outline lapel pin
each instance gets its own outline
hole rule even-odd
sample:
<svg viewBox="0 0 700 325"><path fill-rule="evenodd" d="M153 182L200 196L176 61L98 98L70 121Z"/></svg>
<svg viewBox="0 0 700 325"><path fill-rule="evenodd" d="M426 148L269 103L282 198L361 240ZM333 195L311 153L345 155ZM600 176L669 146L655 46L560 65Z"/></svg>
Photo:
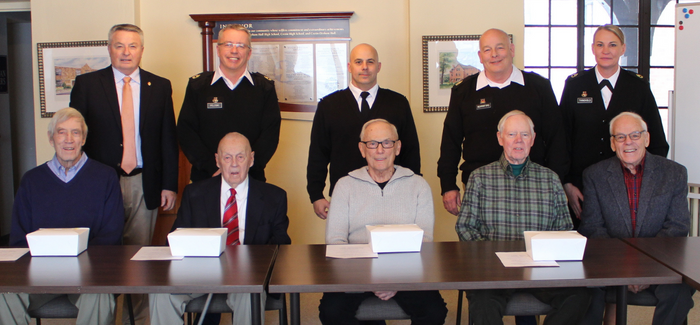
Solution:
<svg viewBox="0 0 700 325"><path fill-rule="evenodd" d="M151 86L151 82L148 82L147 85L150 86Z"/></svg>

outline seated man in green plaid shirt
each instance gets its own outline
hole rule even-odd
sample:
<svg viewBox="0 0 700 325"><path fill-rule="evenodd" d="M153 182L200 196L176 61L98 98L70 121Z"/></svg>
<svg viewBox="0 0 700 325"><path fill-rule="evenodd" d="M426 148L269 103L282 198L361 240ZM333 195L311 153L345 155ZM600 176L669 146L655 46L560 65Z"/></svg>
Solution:
<svg viewBox="0 0 700 325"><path fill-rule="evenodd" d="M456 230L461 241L504 240L523 240L523 231L550 231L569 230L573 227L567 205L566 197L559 178L555 172L529 160L529 154L535 138L534 125L531 119L522 111L514 110L503 116L498 125L497 140L504 150L499 160L477 169L469 177L456 226ZM503 324L502 319L506 304L514 292L529 292L544 303L550 304L553 308L546 318L544 324L577 324L584 316L590 300L589 292L584 288L555 288L553 289L489 290L476 290L468 293L469 312L475 324Z"/></svg>

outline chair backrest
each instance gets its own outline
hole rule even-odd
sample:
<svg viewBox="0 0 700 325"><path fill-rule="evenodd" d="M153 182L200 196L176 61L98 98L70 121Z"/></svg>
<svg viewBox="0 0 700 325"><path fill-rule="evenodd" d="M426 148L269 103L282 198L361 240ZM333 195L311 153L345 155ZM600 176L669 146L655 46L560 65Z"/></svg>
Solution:
<svg viewBox="0 0 700 325"><path fill-rule="evenodd" d="M54 299L50 301L38 308L32 310L28 310L28 315L32 318L77 318L78 314L78 308L73 304L69 300L67 295L63 295Z"/></svg>
<svg viewBox="0 0 700 325"><path fill-rule="evenodd" d="M506 307L504 315L515 316L545 315L551 311L552 307L548 304L542 302L529 293L515 292L511 297Z"/></svg>
<svg viewBox="0 0 700 325"><path fill-rule="evenodd" d="M402 308L392 299L384 301L376 297L370 297L362 302L356 313L356 318L361 321L372 320L389 320L410 319L410 316L404 312Z"/></svg>
<svg viewBox="0 0 700 325"><path fill-rule="evenodd" d="M280 295L279 298L272 294L267 296L265 307L265 311L274 310L279 310L279 324L286 325L287 323L286 296L285 294ZM232 311L226 303L227 298L227 294L213 294L207 313L232 313ZM185 313L202 313L206 301L207 295L203 295L188 302L185 309Z"/></svg>

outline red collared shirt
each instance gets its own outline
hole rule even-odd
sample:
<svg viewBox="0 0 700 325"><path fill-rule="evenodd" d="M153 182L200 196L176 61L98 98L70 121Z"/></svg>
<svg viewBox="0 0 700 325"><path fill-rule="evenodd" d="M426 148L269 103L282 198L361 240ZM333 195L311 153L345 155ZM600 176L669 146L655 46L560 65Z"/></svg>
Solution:
<svg viewBox="0 0 700 325"><path fill-rule="evenodd" d="M643 175L645 159L646 159L646 155L642 159L640 164L635 167L637 173L632 174L629 169L624 166L621 161L621 167L623 171L624 180L626 186L631 218L632 232L632 236L635 237L636 221L636 216Z"/></svg>

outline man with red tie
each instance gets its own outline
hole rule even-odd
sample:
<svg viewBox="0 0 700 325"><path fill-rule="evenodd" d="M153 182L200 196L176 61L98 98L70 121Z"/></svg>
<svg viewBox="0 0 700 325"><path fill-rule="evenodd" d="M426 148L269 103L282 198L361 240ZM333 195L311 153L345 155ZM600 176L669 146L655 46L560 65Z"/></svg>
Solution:
<svg viewBox="0 0 700 325"><path fill-rule="evenodd" d="M290 244L291 240L287 233L289 221L287 215L287 199L286 192L277 186L261 182L248 177L248 172L254 163L254 153L247 138L239 133L233 132L228 134L220 141L215 158L217 166L221 171L220 175L193 183L185 187L180 208L173 228L228 228L227 245L252 244ZM182 318L187 302L203 294L149 294L151 325L168 324L183 324ZM251 324L250 294L228 294L227 303L234 313L234 324ZM261 295L261 306L265 304L266 295ZM264 324L264 310L261 318Z"/></svg>

